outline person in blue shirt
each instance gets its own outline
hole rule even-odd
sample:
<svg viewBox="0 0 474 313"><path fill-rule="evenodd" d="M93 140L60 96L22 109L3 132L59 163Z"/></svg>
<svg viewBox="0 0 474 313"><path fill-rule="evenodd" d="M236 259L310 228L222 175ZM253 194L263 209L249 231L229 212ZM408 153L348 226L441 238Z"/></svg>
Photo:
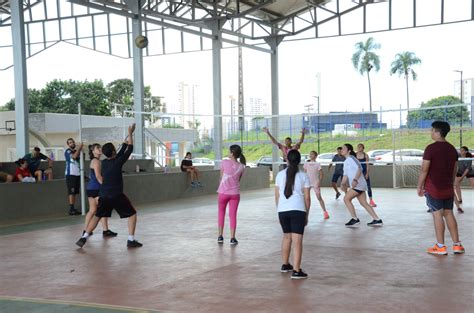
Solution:
<svg viewBox="0 0 474 313"><path fill-rule="evenodd" d="M42 181L43 173L48 180L53 180L53 160L41 153L40 147L34 147L33 152L25 155L22 159L25 159L28 164L28 168L33 176L38 180L36 181ZM42 160L48 160L48 165L47 169L39 169L40 164Z"/></svg>
<svg viewBox="0 0 474 313"><path fill-rule="evenodd" d="M82 213L75 209L75 203L76 195L80 193L80 154L83 147L82 142L77 148L73 138L68 138L66 142L68 146L64 153L65 161L66 161L65 176L68 194L69 208L69 215L79 215Z"/></svg>

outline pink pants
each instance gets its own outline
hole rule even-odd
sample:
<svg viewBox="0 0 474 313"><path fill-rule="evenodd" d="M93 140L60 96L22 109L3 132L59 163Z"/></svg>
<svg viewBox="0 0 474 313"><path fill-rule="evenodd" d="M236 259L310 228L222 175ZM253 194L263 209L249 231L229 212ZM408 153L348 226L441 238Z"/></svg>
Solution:
<svg viewBox="0 0 474 313"><path fill-rule="evenodd" d="M225 214L226 210L227 203L229 203L229 209L230 229L236 229L237 219L237 212L238 206L240 199L240 195L238 194L234 195L230 195L219 193L218 198L218 227L224 227Z"/></svg>

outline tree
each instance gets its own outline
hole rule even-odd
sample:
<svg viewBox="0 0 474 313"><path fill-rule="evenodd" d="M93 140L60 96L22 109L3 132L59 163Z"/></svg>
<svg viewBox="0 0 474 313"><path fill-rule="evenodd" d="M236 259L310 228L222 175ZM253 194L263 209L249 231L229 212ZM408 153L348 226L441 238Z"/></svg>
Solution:
<svg viewBox="0 0 474 313"><path fill-rule="evenodd" d="M101 80L96 80L92 82L87 81L83 82L70 80L66 81L56 80L49 82L42 90L29 89L27 93L29 109L29 113L57 113L78 114L77 105L81 103L82 114L90 115L110 115L110 110L107 99L107 93ZM14 98L6 104L7 109L14 110L15 106Z"/></svg>
<svg viewBox="0 0 474 313"><path fill-rule="evenodd" d="M462 117L463 122L469 121L469 112L465 106L449 107L451 105L460 104L461 102L459 98L452 96L442 96L437 98L432 99L425 103L421 103L419 110L408 112L407 119L407 126L410 128L427 127L435 120L439 120L448 121L451 125L454 124L460 123ZM426 109L432 107L439 107L443 106L442 108Z"/></svg>
<svg viewBox="0 0 474 313"><path fill-rule="evenodd" d="M369 37L365 42L359 42L355 44L356 52L352 56L352 62L355 69L362 75L367 73L369 89L369 109L371 114L372 112L371 85L370 78L370 72L374 67L377 73L380 69L380 60L378 55L373 51L380 48L380 44L376 43L373 37ZM372 128L372 119L370 119L369 124L369 128Z"/></svg>
<svg viewBox="0 0 474 313"><path fill-rule="evenodd" d="M399 75L399 77L403 75L405 77L406 83L407 106L407 110L409 110L409 92L408 81L410 74L414 82L417 78L417 73L411 68L415 65L421 64L421 60L417 57L415 55L413 52L405 51L406 52L398 53L395 58L395 62L394 60L391 65L390 75L397 74Z"/></svg>

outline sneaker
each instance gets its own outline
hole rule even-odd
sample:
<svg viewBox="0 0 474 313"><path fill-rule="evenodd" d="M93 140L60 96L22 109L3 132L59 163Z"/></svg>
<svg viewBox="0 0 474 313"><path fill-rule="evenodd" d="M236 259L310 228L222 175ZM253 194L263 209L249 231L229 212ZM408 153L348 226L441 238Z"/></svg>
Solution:
<svg viewBox="0 0 474 313"><path fill-rule="evenodd" d="M281 267L280 272L284 273L288 272L293 271L293 266L290 264L283 264Z"/></svg>
<svg viewBox="0 0 474 313"><path fill-rule="evenodd" d="M237 245L238 243L237 239L235 238L231 238L230 240L230 244L233 245Z"/></svg>
<svg viewBox="0 0 474 313"><path fill-rule="evenodd" d="M191 182L190 186L193 188L195 188L197 186L195 182Z"/></svg>
<svg viewBox="0 0 474 313"><path fill-rule="evenodd" d="M373 200L372 198L369 203L370 206L373 207L377 207L377 206Z"/></svg>
<svg viewBox="0 0 474 313"><path fill-rule="evenodd" d="M223 244L224 240L223 236L219 236L217 240L218 245L219 244Z"/></svg>
<svg viewBox="0 0 474 313"><path fill-rule="evenodd" d="M336 194L336 198L335 196L336 200L341 196L341 195L340 191L339 193L338 191Z"/></svg>
<svg viewBox="0 0 474 313"><path fill-rule="evenodd" d="M462 214L463 212L464 214L464 210L460 207L458 208L457 209L458 213Z"/></svg>
<svg viewBox="0 0 474 313"><path fill-rule="evenodd" d="M465 250L463 246L461 245L453 245L453 253L456 254L461 254L465 253Z"/></svg>
<svg viewBox="0 0 474 313"><path fill-rule="evenodd" d="M76 215L81 215L81 212L78 211L74 209L70 210L69 211L69 215L73 216Z"/></svg>
<svg viewBox="0 0 474 313"><path fill-rule="evenodd" d="M324 211L324 219L329 219L329 215L327 211Z"/></svg>
<svg viewBox="0 0 474 313"><path fill-rule="evenodd" d="M198 187L202 187L202 183L200 181L196 181L198 182L196 183Z"/></svg>
<svg viewBox="0 0 474 313"><path fill-rule="evenodd" d="M448 255L446 246L441 247L441 249L436 243L433 247L429 248L428 248L426 252L430 254L441 255Z"/></svg>
<svg viewBox="0 0 474 313"><path fill-rule="evenodd" d="M344 225L347 227L352 227L357 225L360 224L360 220L357 218L358 219L351 218L351 220Z"/></svg>
<svg viewBox="0 0 474 313"><path fill-rule="evenodd" d="M367 222L367 226L383 226L383 223L381 219L377 220L374 219L372 222L368 223Z"/></svg>
<svg viewBox="0 0 474 313"><path fill-rule="evenodd" d="M117 233L112 231L108 229L109 230L103 231L102 235L103 233L103 237L116 237L118 234Z"/></svg>
<svg viewBox="0 0 474 313"><path fill-rule="evenodd" d="M87 240L87 238L80 238L76 243L76 245L80 247L81 248L84 246Z"/></svg>
<svg viewBox="0 0 474 313"><path fill-rule="evenodd" d="M91 232L90 231L89 236L92 236L93 234L93 232ZM84 235L86 231L84 230L83 229L82 235Z"/></svg>
<svg viewBox="0 0 474 313"><path fill-rule="evenodd" d="M298 271L293 271L292 276L291 274L291 279L305 279L309 276L301 269L297 272Z"/></svg>
<svg viewBox="0 0 474 313"><path fill-rule="evenodd" d="M144 245L136 240L130 241L132 240L127 240L127 247L130 248L134 248L141 247Z"/></svg>

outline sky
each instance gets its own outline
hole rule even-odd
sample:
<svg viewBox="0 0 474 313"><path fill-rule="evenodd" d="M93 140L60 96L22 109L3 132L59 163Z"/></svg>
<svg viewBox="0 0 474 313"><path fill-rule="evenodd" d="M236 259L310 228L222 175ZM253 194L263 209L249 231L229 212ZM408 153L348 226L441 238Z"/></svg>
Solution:
<svg viewBox="0 0 474 313"><path fill-rule="evenodd" d="M315 95L320 95L320 109L322 113L337 111L369 111L367 77L359 74L353 67L351 60L357 42L364 41L371 36L382 46L377 52L381 61L380 73L371 72L373 110L386 109L406 108L406 89L404 79L397 76L390 76L389 71L396 54L405 51L412 51L422 60L422 64L414 68L418 75L418 81L410 81L410 107L416 107L432 98L454 94L454 81L460 78L456 70L462 70L465 79L474 77L474 58L468 45L469 35L474 33L474 21L445 25L367 34L283 42L279 47L279 86L280 114L300 114L305 111L304 106L315 102ZM65 43L60 43L27 60L28 88L42 88L53 79L93 80L102 79L106 85L117 78L133 78L133 65L131 60L118 58ZM177 86L180 81L199 85L200 91L198 114L213 114L212 91L212 56L211 51L144 57L144 85L150 85L153 95L163 96L168 105L177 101ZM262 98L266 103L271 103L270 74L270 54L243 48L245 97ZM224 114L230 114L230 95L236 97L238 84L237 49L222 49L222 105ZM14 97L13 70L0 71L0 106ZM398 114L384 114L384 122L398 126ZM318 94L316 77L319 73L321 89ZM355 20L346 25L361 26ZM375 23L385 23L384 19L374 19Z"/></svg>

